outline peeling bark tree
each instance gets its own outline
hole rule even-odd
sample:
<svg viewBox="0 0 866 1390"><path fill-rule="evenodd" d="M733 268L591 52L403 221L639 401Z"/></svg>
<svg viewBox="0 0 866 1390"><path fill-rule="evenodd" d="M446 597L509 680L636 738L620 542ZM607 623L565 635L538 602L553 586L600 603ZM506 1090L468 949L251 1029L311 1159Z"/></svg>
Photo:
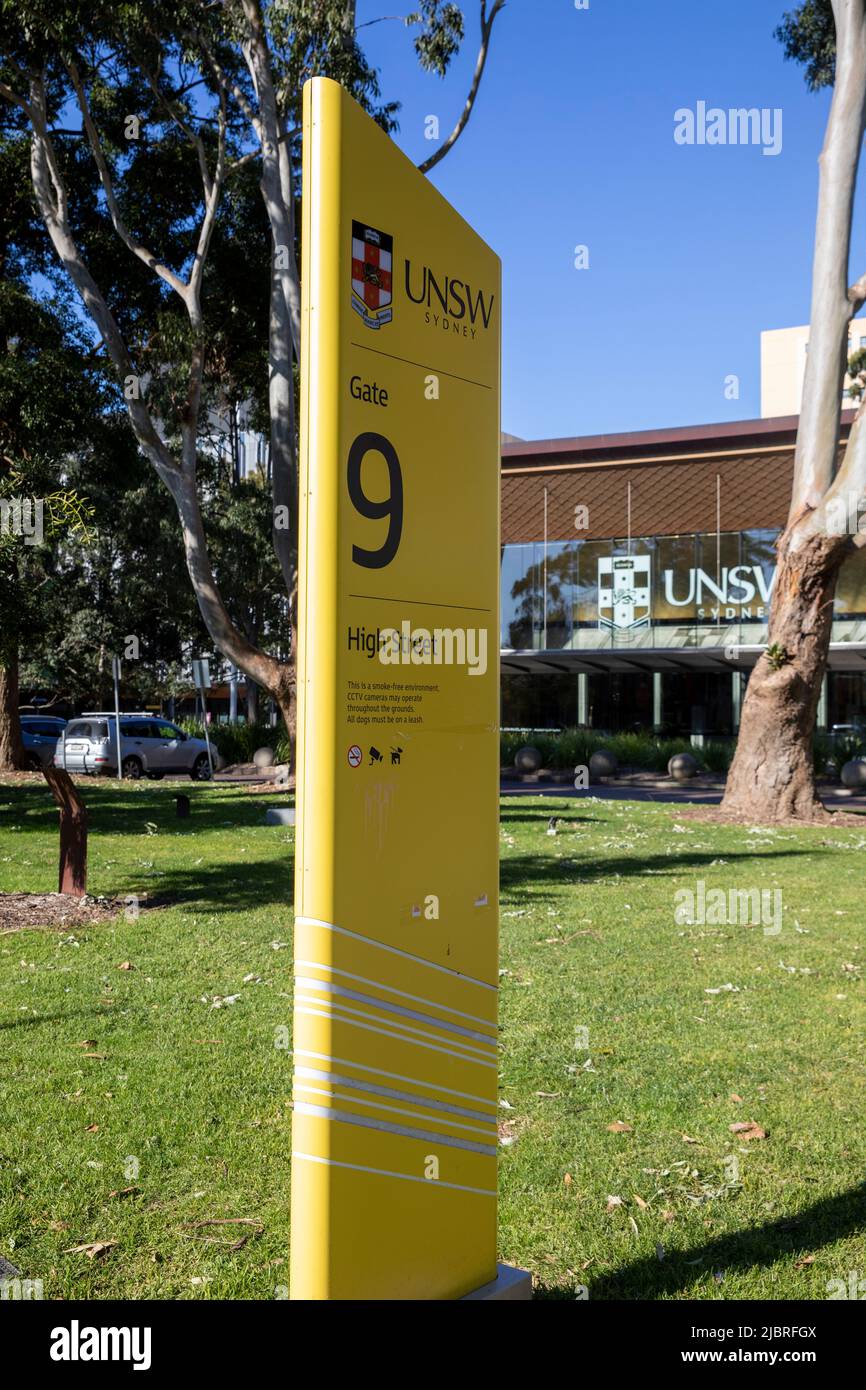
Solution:
<svg viewBox="0 0 866 1390"><path fill-rule="evenodd" d="M120 382L140 381L133 354L75 236L63 160L58 157L58 136L77 133L57 129L59 80L77 105L82 134L94 161L109 222L122 245L181 300L187 315L190 342L186 396L178 416L180 451L170 449L164 422L151 413L143 392L125 393L129 418L139 446L173 496L178 512L189 574L203 620L217 649L277 702L293 740L295 728L298 481L294 370L300 351L300 291L296 227L297 166L293 166L291 117L298 107L297 83L317 70L323 46L343 55L347 69L363 67L362 87L375 90L375 74L363 65L358 47L354 0L324 0L316 6L269 7L260 0L179 0L170 18L160 19L157 7L143 6L136 16L134 0L114 30L98 5L92 26L110 24L103 32L88 31L84 6L45 4L40 22L35 22L32 3L21 7L20 31L38 35L5 65L12 81L0 79L0 96L25 117L31 143L31 175L36 202L56 254L90 315ZM250 641L232 619L216 582L208 551L196 477L205 372L204 272L224 193L236 169L255 162L271 235L269 263L268 402L274 526L272 538L287 593L292 660L281 661ZM122 49L126 66L145 82L165 117L194 149L201 180L201 215L189 268L183 275L164 263L125 220L116 166L100 128L95 93L103 81L101 46ZM421 0L416 48L423 66L443 74L463 32L462 14L457 6ZM493 24L505 0L480 0L481 44L467 102L454 130L421 168L430 168L453 147L472 114L489 49ZM170 40L196 70L195 81L169 80L159 23L170 29ZM208 94L212 105L206 118L186 96L193 86ZM202 131L216 129L216 153L210 155ZM13 0L7 8L14 26L17 6Z"/></svg>
<svg viewBox="0 0 866 1390"><path fill-rule="evenodd" d="M48 765L42 770L59 810L60 847L59 866L59 892L82 897L87 893L87 811L73 781L65 770Z"/></svg>
<svg viewBox="0 0 866 1390"><path fill-rule="evenodd" d="M843 560L866 542L863 533L848 534L844 518L857 515L857 504L866 494L866 430L861 403L841 463L837 468L842 397L849 322L866 301L866 274L849 287L849 260L854 195L866 120L866 5L863 0L831 0L836 32L836 78L824 143L819 162L819 192L813 270L810 339L796 449L792 499L786 527L777 544L778 564L769 617L768 645L751 674L742 710L738 743L722 804L723 811L766 821L791 817L813 821L827 816L815 786L812 745L818 702L827 664L836 582Z"/></svg>

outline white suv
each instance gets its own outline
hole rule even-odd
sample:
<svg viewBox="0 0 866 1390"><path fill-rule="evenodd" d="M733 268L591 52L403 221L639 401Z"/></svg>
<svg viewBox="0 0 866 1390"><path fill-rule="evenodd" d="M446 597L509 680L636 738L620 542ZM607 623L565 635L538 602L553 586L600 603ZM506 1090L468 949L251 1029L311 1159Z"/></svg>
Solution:
<svg viewBox="0 0 866 1390"><path fill-rule="evenodd" d="M209 780L211 773L206 741L188 735L163 718L151 714L122 712L120 716L120 755L122 776L136 780L144 776L159 781L168 773L185 773L195 780ZM53 758L55 767L65 767L71 773L86 774L117 773L117 743L115 714L108 712L94 712L71 719L66 727L65 738L58 739Z"/></svg>

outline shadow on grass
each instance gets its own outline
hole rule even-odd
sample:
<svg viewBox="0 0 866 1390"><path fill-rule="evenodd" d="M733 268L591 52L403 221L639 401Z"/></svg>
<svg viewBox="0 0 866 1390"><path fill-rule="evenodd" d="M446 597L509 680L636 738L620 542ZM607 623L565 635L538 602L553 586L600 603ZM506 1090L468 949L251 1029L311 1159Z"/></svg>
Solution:
<svg viewBox="0 0 866 1390"><path fill-rule="evenodd" d="M0 1031L6 1031L18 1028L37 1026L53 1022L63 1022L75 1017L90 1017L104 1020L107 1016L106 1009L95 1006L87 1008L76 1008L50 1013L24 1016L0 1022Z"/></svg>
<svg viewBox="0 0 866 1390"><path fill-rule="evenodd" d="M720 1236L699 1246L676 1251L667 1250L663 1262L654 1257L643 1257L589 1283L589 1300L649 1300L675 1295L703 1273L711 1277L771 1265L779 1260L814 1252L824 1246L861 1231L866 1227L866 1188L865 1184L816 1203L802 1211L766 1224ZM535 1298L545 1300L574 1300L576 1286L541 1286L535 1290ZM828 1276L847 1280L848 1270L828 1270ZM713 1283L713 1289L724 1295L724 1277L720 1284Z"/></svg>
<svg viewBox="0 0 866 1390"><path fill-rule="evenodd" d="M211 911L224 915L271 908L286 909L288 926L292 919L294 862L292 853L285 853L271 860L254 860L247 864L241 860L232 862L168 868L152 879L142 879L137 886L142 895L146 894L148 910L162 908L193 908L196 912ZM137 891L134 885L129 891Z"/></svg>
<svg viewBox="0 0 866 1390"><path fill-rule="evenodd" d="M236 827L256 827L263 823L266 809L274 805L295 805L293 792L238 795L221 794L223 786L191 783L138 784L138 789L118 788L116 782L79 779L76 784L87 808L89 832L95 836L145 834L145 822L151 821L163 832L173 831L182 836ZM58 813L47 787L33 786L0 787L0 825L16 824L24 834L30 831L57 832ZM190 800L189 819L178 819L175 800L181 794Z"/></svg>
<svg viewBox="0 0 866 1390"><path fill-rule="evenodd" d="M707 869L714 865L718 857L718 848L702 852L693 851L675 855L647 855L637 849L631 857L620 856L601 860L596 856L584 859L578 851L560 859L541 854L526 854L502 858L500 866L500 886L503 896L523 888L529 883L560 883L567 886L618 877L622 879L644 875L648 869L655 870L654 877L661 878L673 877L689 869ZM757 858L769 862L816 854L817 849L786 848L758 854L752 848L742 852L725 851L726 868L739 860L753 862ZM561 841L564 849L568 841Z"/></svg>

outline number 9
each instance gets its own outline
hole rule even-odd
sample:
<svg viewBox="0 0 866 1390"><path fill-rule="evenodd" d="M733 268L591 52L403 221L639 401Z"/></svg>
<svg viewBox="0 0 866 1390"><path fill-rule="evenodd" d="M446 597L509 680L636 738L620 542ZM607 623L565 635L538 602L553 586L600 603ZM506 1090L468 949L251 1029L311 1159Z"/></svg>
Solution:
<svg viewBox="0 0 866 1390"><path fill-rule="evenodd" d="M361 515L369 519L389 518L388 532L381 549L372 551L353 545L352 550L353 562L370 569L384 568L395 558L401 538L403 519L403 487L401 467L395 448L387 438L374 432L364 432L355 439L349 451L347 471L348 491L352 504ZM361 480L362 465L367 452L379 452L385 460L389 475L389 495L382 501L371 500L364 492Z"/></svg>

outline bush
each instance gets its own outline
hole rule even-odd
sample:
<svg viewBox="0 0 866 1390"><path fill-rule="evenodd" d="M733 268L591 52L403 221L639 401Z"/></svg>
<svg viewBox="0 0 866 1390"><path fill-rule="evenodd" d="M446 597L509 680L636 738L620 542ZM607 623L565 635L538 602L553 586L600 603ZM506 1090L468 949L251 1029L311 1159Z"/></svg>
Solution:
<svg viewBox="0 0 866 1390"><path fill-rule="evenodd" d="M692 750L700 754L699 761L703 762L707 770L716 773L727 773L733 758L736 747L736 742L732 740L723 742L708 742L702 750Z"/></svg>
<svg viewBox="0 0 866 1390"><path fill-rule="evenodd" d="M274 749L276 763L291 762L289 738L284 725L273 726L262 723L233 725L220 723L207 726L211 743L225 759L228 765L251 762L256 749L266 746ZM195 737L204 738L204 729L200 720L187 719L180 723L185 732Z"/></svg>
<svg viewBox="0 0 866 1390"><path fill-rule="evenodd" d="M542 755L542 767L551 770L569 770L588 765L591 754L598 749L613 752L621 767L666 773L670 758L679 752L689 752L696 758L702 771L725 775L730 767L736 748L736 740L709 740L701 747L693 747L688 737L663 737L647 732L631 732L608 734L572 727L556 733L527 731L502 733L500 737L500 766L513 769L515 752L525 745L535 746ZM866 739L856 735L834 737L824 733L816 733L813 742L814 765L816 773L823 775L829 770L838 776L845 761L866 755Z"/></svg>
<svg viewBox="0 0 866 1390"><path fill-rule="evenodd" d="M702 748L694 748L687 737L661 737L648 732L632 732L609 734L572 727L559 733L541 732L502 733L500 743L501 767L513 767L514 755L519 748L528 744L538 749L542 756L542 767L554 770L571 770L578 766L587 766L593 752L602 750L614 753L620 766L664 773L672 756L681 752L691 752L704 769L714 772L724 772L729 767L735 745L731 742L709 742Z"/></svg>
<svg viewBox="0 0 866 1390"><path fill-rule="evenodd" d="M845 762L864 755L864 739L856 735L834 736L819 732L813 739L813 755L815 772L820 775L825 775L829 769L838 777Z"/></svg>

